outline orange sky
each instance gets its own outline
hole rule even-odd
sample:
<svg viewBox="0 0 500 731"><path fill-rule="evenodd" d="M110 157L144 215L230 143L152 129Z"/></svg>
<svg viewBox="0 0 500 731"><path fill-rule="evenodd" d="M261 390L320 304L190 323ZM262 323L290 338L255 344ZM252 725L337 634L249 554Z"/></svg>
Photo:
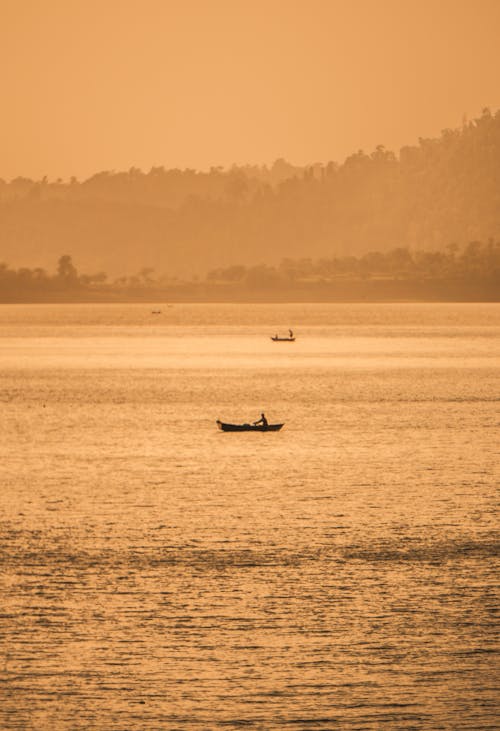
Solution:
<svg viewBox="0 0 500 731"><path fill-rule="evenodd" d="M500 107L500 0L23 0L0 0L0 73L2 108L0 119L0 177L85 177L103 169L149 168L153 165L200 168L237 163L268 163L281 156L296 164L334 159L339 161L360 147L369 152L379 142L393 149L460 124L463 116L476 117L484 106Z"/></svg>

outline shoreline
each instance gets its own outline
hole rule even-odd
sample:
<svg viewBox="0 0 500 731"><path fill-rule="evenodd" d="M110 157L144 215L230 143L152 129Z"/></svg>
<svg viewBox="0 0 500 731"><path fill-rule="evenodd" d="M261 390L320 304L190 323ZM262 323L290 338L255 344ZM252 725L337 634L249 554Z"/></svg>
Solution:
<svg viewBox="0 0 500 731"><path fill-rule="evenodd" d="M471 279L375 279L369 280L349 279L327 280L314 282L296 281L292 286L242 287L234 283L181 282L167 286L143 286L116 288L112 286L40 287L6 288L0 292L0 304L82 304L183 303L306 303L409 303L414 302L451 303L500 302L500 284L494 277Z"/></svg>
<svg viewBox="0 0 500 731"><path fill-rule="evenodd" d="M66 297L36 298L32 297L0 298L0 305L64 305L68 304L81 305L87 304L94 305L114 304L118 305L135 304L151 305L156 307L180 304L321 304L444 304L500 304L500 295L496 297L452 298L434 297L410 298L375 298L363 297L341 298L295 297L238 297L200 298L191 296L181 297L119 297L115 298L95 297Z"/></svg>

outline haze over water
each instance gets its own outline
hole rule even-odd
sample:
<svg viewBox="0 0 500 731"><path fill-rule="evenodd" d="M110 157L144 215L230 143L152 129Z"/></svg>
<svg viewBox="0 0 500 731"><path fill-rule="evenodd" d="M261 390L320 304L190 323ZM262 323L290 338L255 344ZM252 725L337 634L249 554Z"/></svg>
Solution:
<svg viewBox="0 0 500 731"><path fill-rule="evenodd" d="M158 305L3 305L0 309L0 366L2 417L0 423L2 607L0 617L0 728L4 729L63 730L214 729L494 729L497 721L494 675L497 546L494 520L498 486L500 305L317 305L161 305L161 315L150 314ZM215 419L241 423L257 419L263 409L271 422L286 422L281 433L220 433ZM269 336L294 327L296 343L272 343Z"/></svg>

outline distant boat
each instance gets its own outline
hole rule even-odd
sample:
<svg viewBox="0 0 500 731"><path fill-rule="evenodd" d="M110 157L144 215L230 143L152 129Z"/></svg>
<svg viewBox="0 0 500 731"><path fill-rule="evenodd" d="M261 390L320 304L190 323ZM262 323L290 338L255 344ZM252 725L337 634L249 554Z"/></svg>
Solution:
<svg viewBox="0 0 500 731"><path fill-rule="evenodd" d="M281 337L276 334L275 336L271 337L271 340L275 342L294 342L295 340L294 334L292 330L290 328L288 331L288 337Z"/></svg>
<svg viewBox="0 0 500 731"><path fill-rule="evenodd" d="M227 432L254 431L262 432L271 431L279 431L283 427L284 423L276 424L269 424L266 426L261 425L245 424L238 425L232 424L224 423L219 420L216 420L217 425L220 430Z"/></svg>
<svg viewBox="0 0 500 731"><path fill-rule="evenodd" d="M154 310L150 312L152 313L150 314L161 314L161 310Z"/></svg>

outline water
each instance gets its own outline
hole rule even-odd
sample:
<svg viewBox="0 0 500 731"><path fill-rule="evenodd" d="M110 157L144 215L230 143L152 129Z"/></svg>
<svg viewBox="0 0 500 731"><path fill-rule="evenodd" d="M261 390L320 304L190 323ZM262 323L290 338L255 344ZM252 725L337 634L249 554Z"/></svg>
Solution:
<svg viewBox="0 0 500 731"><path fill-rule="evenodd" d="M500 305L329 305L174 305L153 316L148 305L1 306L0 311L0 365L2 418L0 424L1 493L0 728L37 731L92 729L119 731L193 729L497 729L494 679L497 546L495 512L499 477ZM257 419L263 409L270 420L286 422L281 433L224 434L216 430L215 419L239 422ZM292 326L298 337L296 343L272 343L268 336Z"/></svg>

